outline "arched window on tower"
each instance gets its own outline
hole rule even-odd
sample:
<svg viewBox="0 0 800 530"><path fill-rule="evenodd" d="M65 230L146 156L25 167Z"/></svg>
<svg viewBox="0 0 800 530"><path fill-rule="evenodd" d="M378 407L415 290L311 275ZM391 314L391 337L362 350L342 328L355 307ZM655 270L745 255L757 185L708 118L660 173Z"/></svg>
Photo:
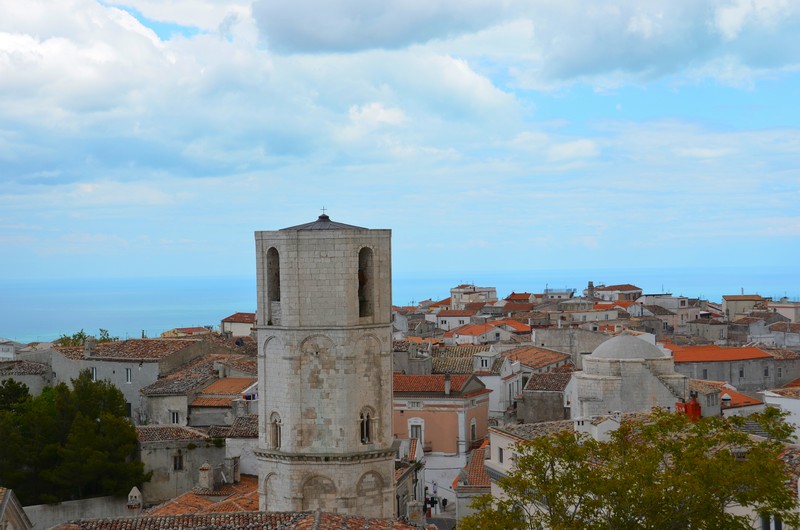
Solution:
<svg viewBox="0 0 800 530"><path fill-rule="evenodd" d="M276 450L281 448L281 419L278 413L275 412L271 414L270 421L270 444L271 448Z"/></svg>
<svg viewBox="0 0 800 530"><path fill-rule="evenodd" d="M277 302L281 300L280 285L280 263L278 250L274 247L270 247L267 252L267 282L268 302Z"/></svg>
<svg viewBox="0 0 800 530"><path fill-rule="evenodd" d="M370 407L366 407L361 411L359 420L360 430L360 439L362 444L366 444L373 443L374 439L374 430L373 423L375 419L375 413Z"/></svg>
<svg viewBox="0 0 800 530"><path fill-rule="evenodd" d="M359 317L367 317L373 315L373 285L374 281L373 260L373 254L372 249L368 247L364 247L359 252L358 285Z"/></svg>

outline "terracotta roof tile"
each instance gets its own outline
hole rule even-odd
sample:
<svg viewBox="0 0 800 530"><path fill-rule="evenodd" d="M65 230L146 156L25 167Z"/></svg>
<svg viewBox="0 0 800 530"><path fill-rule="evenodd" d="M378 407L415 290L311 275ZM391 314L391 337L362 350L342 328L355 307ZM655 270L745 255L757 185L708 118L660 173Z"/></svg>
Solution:
<svg viewBox="0 0 800 530"><path fill-rule="evenodd" d="M395 373L393 376L393 385L394 393L443 393L445 389L445 376L437 374L425 375L408 375ZM468 375L455 374L451 376L451 392L455 393L460 391L472 376Z"/></svg>
<svg viewBox="0 0 800 530"><path fill-rule="evenodd" d="M201 392L207 395L217 394L224 395L236 395L240 394L245 390L257 382L257 378L243 378L227 377L218 380L203 388Z"/></svg>
<svg viewBox="0 0 800 530"><path fill-rule="evenodd" d="M253 414L235 418L227 434L227 437L234 438L258 438L258 415Z"/></svg>
<svg viewBox="0 0 800 530"><path fill-rule="evenodd" d="M223 319L222 318L222 322L232 323L236 323L255 324L256 320L256 313L238 312Z"/></svg>
<svg viewBox="0 0 800 530"><path fill-rule="evenodd" d="M527 391L564 391L572 376L572 372L555 372L551 371L538 374L531 374L530 378L524 390Z"/></svg>
<svg viewBox="0 0 800 530"><path fill-rule="evenodd" d="M716 362L746 360L752 359L767 358L771 357L768 353L761 349L753 347L724 347L713 345L691 346L679 346L669 343L663 345L668 349L672 350L675 362Z"/></svg>
<svg viewBox="0 0 800 530"><path fill-rule="evenodd" d="M0 362L0 376L43 375L47 374L50 370L48 366L42 363L27 361L8 361L6 362Z"/></svg>
<svg viewBox="0 0 800 530"><path fill-rule="evenodd" d="M633 291L637 290L641 291L642 289L634 285L630 284L619 284L615 285L603 286L598 286L594 288L595 292L600 291Z"/></svg>
<svg viewBox="0 0 800 530"><path fill-rule="evenodd" d="M529 368L535 370L543 368L559 363L568 361L571 359L570 355L557 351L535 346L521 346L502 352L502 354L505 358L519 362Z"/></svg>
<svg viewBox="0 0 800 530"><path fill-rule="evenodd" d="M95 343L91 358L95 359L116 360L139 360L158 361L186 348L196 345L202 339L130 339L122 341L99 342ZM84 346L71 346L67 347L54 345L53 348L68 358L75 360L84 359Z"/></svg>
<svg viewBox="0 0 800 530"><path fill-rule="evenodd" d="M504 299L514 301L519 301L526 302L530 300L533 294L525 292L521 293L512 292L512 293Z"/></svg>
<svg viewBox="0 0 800 530"><path fill-rule="evenodd" d="M774 331L786 333L800 333L800 323L778 322L768 326L771 331Z"/></svg>
<svg viewBox="0 0 800 530"><path fill-rule="evenodd" d="M141 425L136 427L137 438L140 443L164 441L189 440L204 440L208 438L206 434L196 429L189 427L173 425Z"/></svg>
<svg viewBox="0 0 800 530"><path fill-rule="evenodd" d="M470 317L476 314L476 310L442 310L437 313L437 317Z"/></svg>
<svg viewBox="0 0 800 530"><path fill-rule="evenodd" d="M196 397L191 403L191 407L230 407L232 403L232 398L206 397Z"/></svg>
<svg viewBox="0 0 800 530"><path fill-rule="evenodd" d="M764 299L759 295L724 295L722 298L727 301L763 301Z"/></svg>
<svg viewBox="0 0 800 530"><path fill-rule="evenodd" d="M491 481L485 469L484 462L487 446L486 440L480 447L475 449L470 453L468 463L461 471L459 475L453 482L453 490L460 491L489 490L491 486Z"/></svg>
<svg viewBox="0 0 800 530"><path fill-rule="evenodd" d="M255 365L255 360L247 356L236 354L210 354L195 359L171 372L150 385L143 388L140 393L147 396L156 395L169 395L184 394L188 391L199 387L217 377L218 373L214 366L216 362L243 371L248 371L251 364Z"/></svg>

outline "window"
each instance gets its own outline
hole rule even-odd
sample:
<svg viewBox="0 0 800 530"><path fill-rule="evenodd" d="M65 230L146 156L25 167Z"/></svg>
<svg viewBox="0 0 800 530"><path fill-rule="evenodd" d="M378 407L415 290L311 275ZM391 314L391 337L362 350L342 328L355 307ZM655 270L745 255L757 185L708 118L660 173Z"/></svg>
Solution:
<svg viewBox="0 0 800 530"><path fill-rule="evenodd" d="M277 450L281 448L282 428L281 418L278 413L274 412L270 418L270 444L272 448Z"/></svg>
<svg viewBox="0 0 800 530"><path fill-rule="evenodd" d="M741 366L739 368L739 378L744 378L744 368L745 367Z"/></svg>
<svg viewBox="0 0 800 530"><path fill-rule="evenodd" d="M132 404L130 403L126 403L126 413L127 417L131 417L132 415Z"/></svg>
<svg viewBox="0 0 800 530"><path fill-rule="evenodd" d="M368 444L373 442L372 422L374 415L370 409L364 409L360 415L360 438L362 444Z"/></svg>
<svg viewBox="0 0 800 530"><path fill-rule="evenodd" d="M702 379L707 380L708 378L708 369L703 369L702 372Z"/></svg>
<svg viewBox="0 0 800 530"><path fill-rule="evenodd" d="M470 440L473 444L476 441L477 437L477 427L476 420L477 419L473 418L470 423Z"/></svg>
<svg viewBox="0 0 800 530"><path fill-rule="evenodd" d="M97 381L97 368L95 367L91 367L91 377L92 381Z"/></svg>
<svg viewBox="0 0 800 530"><path fill-rule="evenodd" d="M481 358L480 360L480 364L481 368L488 368L488 359L486 358Z"/></svg>
<svg viewBox="0 0 800 530"><path fill-rule="evenodd" d="M170 411L170 423L175 424L181 423L180 422L180 413L177 411Z"/></svg>
<svg viewBox="0 0 800 530"><path fill-rule="evenodd" d="M767 377L769 376L769 369L770 368L766 367L764 369L764 376Z"/></svg>
<svg viewBox="0 0 800 530"><path fill-rule="evenodd" d="M498 448L498 461L499 463L503 463L504 459L503 448Z"/></svg>
<svg viewBox="0 0 800 530"><path fill-rule="evenodd" d="M182 471L184 468L183 456L181 451L179 450L176 455L173 456L173 470L176 471Z"/></svg>
<svg viewBox="0 0 800 530"><path fill-rule="evenodd" d="M782 377L782 367L778 367L777 370L777 377L780 378Z"/></svg>
<svg viewBox="0 0 800 530"><path fill-rule="evenodd" d="M411 409L418 409L422 408L422 402L420 401L409 401L408 404L408 408Z"/></svg>
<svg viewBox="0 0 800 530"><path fill-rule="evenodd" d="M130 368L126 368L125 371L125 382L129 384L132 382L132 369Z"/></svg>
<svg viewBox="0 0 800 530"><path fill-rule="evenodd" d="M359 251L358 274L358 290L359 312L359 317L368 317L373 315L373 285L373 254L372 249L368 247L364 247Z"/></svg>
<svg viewBox="0 0 800 530"><path fill-rule="evenodd" d="M417 439L419 444L424 444L424 420L420 418L416 417L417 418L410 418L408 421L408 426L409 438Z"/></svg>
<svg viewBox="0 0 800 530"><path fill-rule="evenodd" d="M280 285L280 261L278 249L271 247L267 252L267 282L268 300L271 302L277 302L281 300Z"/></svg>

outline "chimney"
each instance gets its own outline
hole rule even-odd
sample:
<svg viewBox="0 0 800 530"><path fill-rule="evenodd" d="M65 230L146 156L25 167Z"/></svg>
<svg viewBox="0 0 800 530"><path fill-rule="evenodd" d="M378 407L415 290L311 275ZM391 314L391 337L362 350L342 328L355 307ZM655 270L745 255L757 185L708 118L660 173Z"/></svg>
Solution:
<svg viewBox="0 0 800 530"><path fill-rule="evenodd" d="M208 490L213 490L213 470L209 463L205 462L199 469L199 473L198 488Z"/></svg>
<svg viewBox="0 0 800 530"><path fill-rule="evenodd" d="M95 344L95 339L93 336L89 336L84 340L83 349L84 357L88 358L94 354Z"/></svg>
<svg viewBox="0 0 800 530"><path fill-rule="evenodd" d="M444 377L444 391L445 395L450 395L451 391L451 377L449 373L446 373Z"/></svg>

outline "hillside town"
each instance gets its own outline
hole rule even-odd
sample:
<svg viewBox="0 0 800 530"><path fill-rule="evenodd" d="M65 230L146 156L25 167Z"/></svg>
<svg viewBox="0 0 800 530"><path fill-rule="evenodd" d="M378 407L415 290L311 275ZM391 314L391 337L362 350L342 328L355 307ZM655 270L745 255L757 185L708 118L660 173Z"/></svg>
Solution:
<svg viewBox="0 0 800 530"><path fill-rule="evenodd" d="M311 223L257 234L258 310L221 316L218 327L175 328L156 337L105 341L88 335L81 344L0 342L0 383L11 380L25 385L33 397L64 382L68 386L86 370L93 381L106 381L123 393L128 420L136 427L136 457L151 474L149 481L132 485L127 498L104 497L28 505L0 482L0 528L116 528L124 518L126 528L452 528L476 510L470 503L479 495L502 495L496 481L514 471L516 444L565 430L603 441L631 415L647 415L654 408L695 417L745 417L774 406L787 413L787 421L800 426L800 302L737 292L718 301L647 292L632 284L594 284L533 292L525 284L510 294L470 283L451 287L449 297L408 306L391 305L390 232L336 223L324 214ZM800 447L786 442L784 457L795 492L800 471ZM752 512L753 528L780 528L780 520Z"/></svg>

